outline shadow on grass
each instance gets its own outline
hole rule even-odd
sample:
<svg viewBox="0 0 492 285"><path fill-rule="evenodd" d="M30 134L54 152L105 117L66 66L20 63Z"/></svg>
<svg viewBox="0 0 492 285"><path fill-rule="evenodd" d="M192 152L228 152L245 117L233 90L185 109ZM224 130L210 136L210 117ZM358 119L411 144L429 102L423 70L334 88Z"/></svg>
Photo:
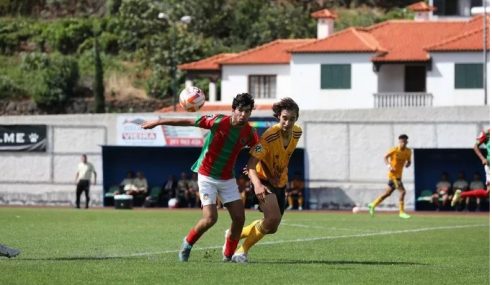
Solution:
<svg viewBox="0 0 492 285"><path fill-rule="evenodd" d="M339 260L260 260L256 261L257 260L250 262L257 264L314 264L337 265L420 265L424 266L429 265L424 263L411 262L391 261L361 261Z"/></svg>

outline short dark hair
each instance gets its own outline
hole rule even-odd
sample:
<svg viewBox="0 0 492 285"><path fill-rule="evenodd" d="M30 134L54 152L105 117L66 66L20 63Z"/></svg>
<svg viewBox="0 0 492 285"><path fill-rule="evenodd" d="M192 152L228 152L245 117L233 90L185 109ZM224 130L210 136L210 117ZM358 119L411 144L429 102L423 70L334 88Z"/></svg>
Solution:
<svg viewBox="0 0 492 285"><path fill-rule="evenodd" d="M234 110L238 108L250 106L252 111L254 108L254 104L255 102L253 97L248 93L242 93L238 94L234 97L232 105L232 109Z"/></svg>
<svg viewBox="0 0 492 285"><path fill-rule="evenodd" d="M405 134L401 134L398 138L399 140L404 139L404 140L408 140L408 136Z"/></svg>
<svg viewBox="0 0 492 285"><path fill-rule="evenodd" d="M296 113L296 118L300 117L299 116L299 108L296 102L292 99L288 97L284 98L283 98L278 102L273 104L272 109L274 114L272 115L279 120L282 110L286 110L293 111Z"/></svg>

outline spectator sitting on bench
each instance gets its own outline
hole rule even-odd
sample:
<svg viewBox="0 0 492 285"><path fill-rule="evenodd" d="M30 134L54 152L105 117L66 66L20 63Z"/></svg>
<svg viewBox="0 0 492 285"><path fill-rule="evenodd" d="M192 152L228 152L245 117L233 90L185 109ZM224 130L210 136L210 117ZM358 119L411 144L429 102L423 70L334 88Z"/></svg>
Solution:
<svg viewBox="0 0 492 285"><path fill-rule="evenodd" d="M465 178L465 175L463 171L460 171L457 179L453 184L452 189L453 187L453 193L459 190L463 192L468 191L469 185ZM466 201L466 205L468 206L469 200L468 198Z"/></svg>
<svg viewBox="0 0 492 285"><path fill-rule="evenodd" d="M470 190L486 189L484 182L482 181L480 173L476 172L475 172L473 176L473 180L470 182L469 189ZM481 200L480 198L476 198L476 210L479 211L480 209L480 204ZM470 197L467 197L465 201L466 205L468 206L470 201Z"/></svg>
<svg viewBox="0 0 492 285"><path fill-rule="evenodd" d="M449 177L447 173L444 171L441 175L441 179L440 180L436 185L436 191L433 195L432 198L433 202L436 207L436 210L438 210L446 207L452 196L453 196L451 190L452 186L450 182L449 181ZM441 204L439 202L439 198L441 198L442 199Z"/></svg>
<svg viewBox="0 0 492 285"><path fill-rule="evenodd" d="M128 190L134 188L134 183L135 175L133 171L128 171L126 178L123 179L119 185L119 190L114 192L114 195L117 195L125 193Z"/></svg>
<svg viewBox="0 0 492 285"><path fill-rule="evenodd" d="M144 176L143 172L139 171L138 170L136 177L133 181L133 184L130 184L129 189L125 189L126 193L126 194L131 195L146 194L148 190L148 184L146 179Z"/></svg>

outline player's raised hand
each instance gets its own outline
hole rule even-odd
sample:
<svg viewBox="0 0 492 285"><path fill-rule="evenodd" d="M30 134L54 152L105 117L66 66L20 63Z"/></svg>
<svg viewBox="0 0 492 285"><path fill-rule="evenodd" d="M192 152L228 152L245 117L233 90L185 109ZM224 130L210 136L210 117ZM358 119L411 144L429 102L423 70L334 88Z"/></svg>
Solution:
<svg viewBox="0 0 492 285"><path fill-rule="evenodd" d="M258 184L260 185L255 185L254 190L257 197L259 201L259 202L264 203L265 201L265 197L268 191L268 189L262 184Z"/></svg>
<svg viewBox="0 0 492 285"><path fill-rule="evenodd" d="M152 121L144 121L140 126L144 129L151 129L155 127L159 124L159 121L158 120L154 120Z"/></svg>

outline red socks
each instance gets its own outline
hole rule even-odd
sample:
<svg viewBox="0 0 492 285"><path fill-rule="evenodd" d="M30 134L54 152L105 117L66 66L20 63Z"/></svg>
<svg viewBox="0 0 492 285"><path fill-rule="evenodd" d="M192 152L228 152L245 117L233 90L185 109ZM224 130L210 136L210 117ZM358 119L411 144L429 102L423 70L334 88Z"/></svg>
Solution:
<svg viewBox="0 0 492 285"><path fill-rule="evenodd" d="M223 254L228 257L231 257L234 253L237 247L239 240L232 240L229 236L226 240L226 242L225 249Z"/></svg>
<svg viewBox="0 0 492 285"><path fill-rule="evenodd" d="M489 196L489 191L482 189L479 189L475 190L464 192L461 193L461 197L464 198L472 197L477 198L488 198Z"/></svg>
<svg viewBox="0 0 492 285"><path fill-rule="evenodd" d="M197 233L194 229L195 228L192 228L186 238L186 241L191 245L192 245L200 238L202 234L201 233Z"/></svg>

